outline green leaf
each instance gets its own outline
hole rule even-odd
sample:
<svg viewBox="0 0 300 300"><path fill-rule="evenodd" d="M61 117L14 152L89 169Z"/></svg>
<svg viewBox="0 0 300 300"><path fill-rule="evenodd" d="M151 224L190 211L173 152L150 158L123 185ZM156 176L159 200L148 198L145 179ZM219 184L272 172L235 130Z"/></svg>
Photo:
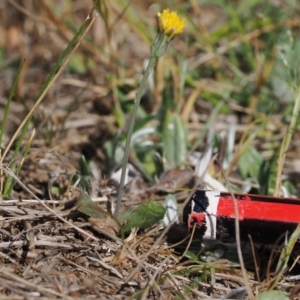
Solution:
<svg viewBox="0 0 300 300"><path fill-rule="evenodd" d="M250 176L255 179L258 179L258 177L263 159L260 154L256 149L251 146L249 146L245 153L242 155L239 161L238 166L240 172L243 178L244 179L248 178L250 174Z"/></svg>
<svg viewBox="0 0 300 300"><path fill-rule="evenodd" d="M105 235L109 237L113 237L117 235L120 231L121 226L118 220L111 214L107 212L95 204L90 197L81 190L76 188L75 193L77 198L78 204L77 210L88 216L88 221L94 230L101 234Z"/></svg>
<svg viewBox="0 0 300 300"><path fill-rule="evenodd" d="M292 234L288 242L284 247L281 252L277 265L276 270L278 272L280 272L278 275L277 273L277 278L281 277L279 276L281 272L281 274L282 274L287 267L288 265L288 261L291 255L295 245L299 238L300 234L300 225L299 223L297 227L295 230Z"/></svg>
<svg viewBox="0 0 300 300"><path fill-rule="evenodd" d="M174 114L167 110L165 121L163 128L163 151L164 157L166 161L166 169L169 170L178 167L184 163L187 151L187 144L186 133L184 123L178 115Z"/></svg>
<svg viewBox="0 0 300 300"><path fill-rule="evenodd" d="M149 201L142 204L138 207L135 209L130 208L130 212L128 214L127 212L128 220L126 224L121 230L125 233L129 233L132 228L135 228L144 229L148 228L163 218L166 210L165 209L161 204L155 201ZM126 211L123 215L123 221L126 217ZM120 218L119 221L121 221Z"/></svg>
<svg viewBox="0 0 300 300"><path fill-rule="evenodd" d="M299 65L300 63L300 59L298 54L300 50L300 40L296 38L294 42L290 41L290 36L288 34L280 36L280 40L277 45L278 50L277 55L278 58L275 62L270 78L270 82L272 86L273 91L276 97L282 101L291 103L296 98L295 92L298 88L298 85L300 73Z"/></svg>
<svg viewBox="0 0 300 300"><path fill-rule="evenodd" d="M291 195L297 195L297 193L298 193L296 188L293 183L287 180L282 183L282 184L288 191Z"/></svg>
<svg viewBox="0 0 300 300"><path fill-rule="evenodd" d="M120 106L121 105L115 105L113 108L113 113L115 120L115 121L120 128L123 128L125 125L125 117L123 112Z"/></svg>
<svg viewBox="0 0 300 300"><path fill-rule="evenodd" d="M74 174L73 178L72 179L72 185L75 185L76 183L76 186L85 192L87 192L88 191L91 180L91 173L90 168L84 156L80 156L78 160L78 162L80 169L80 174Z"/></svg>
<svg viewBox="0 0 300 300"><path fill-rule="evenodd" d="M115 219L112 215L101 208L95 204L89 196L81 190L77 189L77 190L80 194L78 201L79 203L77 210L85 214L90 217L95 218L101 219L106 217L110 217L114 219Z"/></svg>
<svg viewBox="0 0 300 300"><path fill-rule="evenodd" d="M150 115L146 115L140 119L136 120L134 127L134 132L135 132L142 129L142 128L146 127L147 124L155 118L155 115L153 114L148 114Z"/></svg>
<svg viewBox="0 0 300 300"><path fill-rule="evenodd" d="M259 189L259 193L263 195L268 195L269 189L269 184L270 180L272 180L271 176L272 166L270 162L271 161L267 161L263 160L261 164L258 176Z"/></svg>
<svg viewBox="0 0 300 300"><path fill-rule="evenodd" d="M192 261L199 262L199 259L197 255L193 252L188 250L187 252L186 250L185 257L191 260Z"/></svg>
<svg viewBox="0 0 300 300"><path fill-rule="evenodd" d="M79 157L78 162L80 167L81 175L84 176L91 176L91 172L89 166L86 161L85 157L83 155Z"/></svg>
<svg viewBox="0 0 300 300"><path fill-rule="evenodd" d="M120 213L118 217L118 219L121 224L125 224L127 223L130 216L137 208L138 207L133 206L131 207L130 207L126 210Z"/></svg>
<svg viewBox="0 0 300 300"><path fill-rule="evenodd" d="M96 205L91 199L88 195L83 192L82 191L79 201L79 207L76 209L79 211L89 216L89 217L98 218L103 218L108 215L110 215L108 213Z"/></svg>
<svg viewBox="0 0 300 300"><path fill-rule="evenodd" d="M275 300L273 299L280 300L288 300L289 298L285 292L281 291L266 291L264 292L259 294L257 298L259 300Z"/></svg>

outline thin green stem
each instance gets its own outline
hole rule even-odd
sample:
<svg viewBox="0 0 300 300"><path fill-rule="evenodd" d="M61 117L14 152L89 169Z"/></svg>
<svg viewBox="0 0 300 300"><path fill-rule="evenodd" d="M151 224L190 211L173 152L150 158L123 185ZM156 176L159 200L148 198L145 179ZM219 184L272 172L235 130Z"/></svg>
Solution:
<svg viewBox="0 0 300 300"><path fill-rule="evenodd" d="M137 113L142 95L148 78L151 72L157 61L157 57L156 57L152 55L152 56L146 68L142 79L136 96L135 101L131 115L126 141L124 152L124 158L123 156L121 175L120 183L119 187L117 200L116 207L114 215L117 217L119 213L122 198L123 194L127 166L129 155L131 143L131 138L133 131Z"/></svg>
<svg viewBox="0 0 300 300"><path fill-rule="evenodd" d="M291 120L288 132L286 138L286 143L284 148L285 154L285 156L288 149L293 135L296 128L300 106L300 90L299 88L298 93L295 102L294 106Z"/></svg>
<svg viewBox="0 0 300 300"><path fill-rule="evenodd" d="M293 135L297 125L297 121L299 113L300 107L300 90L299 88L296 97L292 115L288 131L284 139L281 147L280 156L278 162L277 174L275 190L274 196L279 196L280 192L281 184L281 176L287 152L289 148L291 141Z"/></svg>
<svg viewBox="0 0 300 300"><path fill-rule="evenodd" d="M30 149L35 133L35 129L34 129L30 138L22 155L21 161L16 169L15 174L17 176L18 176L23 166L24 162L25 159ZM15 182L14 178L10 176L7 176L7 178L5 181L4 189L3 191L3 195L5 199L10 195L14 186ZM15 168L16 162L16 158L14 158L14 159L10 165L9 166L12 170Z"/></svg>
<svg viewBox="0 0 300 300"><path fill-rule="evenodd" d="M281 252L277 265L276 270L275 272L276 276L271 283L269 290L272 290L276 288L278 282L282 277L288 266L289 259L293 251L294 247L298 240L300 235L300 225L299 223L297 227L290 237L288 242L284 247Z"/></svg>
<svg viewBox="0 0 300 300"><path fill-rule="evenodd" d="M77 49L81 43L87 32L91 27L95 19L93 12L95 8L93 7L85 21L69 44L62 54L58 61L49 75L46 81L42 87L37 99L34 105L29 112L17 129L10 141L6 147L4 152L0 159L0 165L4 160L4 159L20 132L22 130L20 137L19 137L15 151L18 154L20 147L25 135L31 119L34 112L45 96L50 88L56 80L61 74L65 68L72 55Z"/></svg>
<svg viewBox="0 0 300 300"><path fill-rule="evenodd" d="M10 91L10 92L5 109L4 113L0 130L0 147L2 147L2 140L4 133L7 120L11 102L16 89L19 78L25 62L25 60L23 60L23 62L21 64L16 77L14 81L13 86Z"/></svg>

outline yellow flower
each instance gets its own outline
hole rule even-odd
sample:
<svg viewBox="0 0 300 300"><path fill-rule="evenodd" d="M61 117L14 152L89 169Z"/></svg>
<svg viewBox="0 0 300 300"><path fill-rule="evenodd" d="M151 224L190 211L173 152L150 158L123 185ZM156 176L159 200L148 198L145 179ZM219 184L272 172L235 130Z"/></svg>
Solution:
<svg viewBox="0 0 300 300"><path fill-rule="evenodd" d="M184 20L176 13L178 12L170 12L170 10L168 9L164 9L162 13L157 13L158 19L158 23L160 31L164 33L167 37L172 38L177 35L183 32L184 27L186 26Z"/></svg>

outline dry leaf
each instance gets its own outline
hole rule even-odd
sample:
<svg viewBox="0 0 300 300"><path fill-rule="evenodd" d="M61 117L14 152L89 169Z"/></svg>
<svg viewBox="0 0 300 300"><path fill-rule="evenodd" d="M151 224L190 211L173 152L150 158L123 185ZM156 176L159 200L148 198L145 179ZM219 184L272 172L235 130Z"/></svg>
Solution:
<svg viewBox="0 0 300 300"><path fill-rule="evenodd" d="M160 192L165 192L169 193L185 187L188 186L192 185L192 184L194 180L194 172L188 169L184 170L181 170L177 168L174 169L170 170L165 173L159 182L152 187L147 190L147 191Z"/></svg>
<svg viewBox="0 0 300 300"><path fill-rule="evenodd" d="M101 219L95 218L89 218L88 220L94 230L95 230L101 234L103 234L109 237L110 235L115 237L118 233L120 230L120 226L116 220L115 220L108 215Z"/></svg>

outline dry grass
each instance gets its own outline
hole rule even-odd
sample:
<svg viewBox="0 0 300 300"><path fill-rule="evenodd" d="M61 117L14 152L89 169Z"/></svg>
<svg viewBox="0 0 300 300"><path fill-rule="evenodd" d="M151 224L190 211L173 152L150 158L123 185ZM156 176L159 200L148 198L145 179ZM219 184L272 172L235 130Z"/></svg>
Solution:
<svg viewBox="0 0 300 300"><path fill-rule="evenodd" d="M205 262L201 259L182 257L184 246L178 252L166 242L172 234L188 236L185 246L191 237L180 227L166 235L167 229L159 225L142 232L134 232L124 240L114 234L102 235L84 215L78 213L69 192L74 174L80 172L78 158L84 155L88 161L94 161L92 169L93 179L89 188L90 195L102 208L109 211L115 205L117 185L108 178L118 163L110 167L103 144L123 135L128 121L128 108L133 102L145 59L149 58L149 48L156 31L155 13L162 8L157 1L130 1L125 5L117 1L102 1L94 24L74 57L35 111L24 146L35 128L36 134L10 199L0 202L0 299L130 299L210 299L245 285L238 264L229 258ZM221 98L225 107L212 122L216 133L226 130L230 124L236 123L235 151L231 163L225 172L229 182L239 189L244 183L236 167L243 152L242 146L249 143L259 151L263 159L270 161L286 133L286 121L283 117L289 104L273 95L268 80L274 63L274 53L263 57L262 53L267 50L265 35L287 27L298 36L299 18L287 9L291 16L262 26L258 29L249 28L214 43L208 38L217 30L230 25L228 12L216 5L197 6L196 1L173 1L181 12L190 18L186 34L175 39L169 54L160 59L155 71L154 84L148 87L149 100L146 96L142 105L147 114L159 114L166 94L171 91L179 114L186 123L189 143L193 143L204 129L213 109ZM0 116L2 116L20 61L26 59L13 100L3 138L2 153L28 112L33 106L43 84L57 60L75 34L74 27L79 28L92 8L92 0L19 1L6 0L0 2ZM152 199L164 202L167 188L148 183L142 175L125 191L123 208ZM249 285L255 294L269 287L266 261L270 256L271 248L254 245L259 265L263 268L260 279L256 277L253 264L247 265ZM290 178L299 192L299 133L296 132L286 157L282 179ZM296 300L298 278L285 276L276 287L289 292L292 288ZM279 104L273 111L260 106L260 97L272 94ZM188 66L187 83L181 91L180 63L183 55ZM2 168L1 184L9 171L7 167L12 159L12 149L5 158ZM254 87L246 103L234 99L243 96L245 85ZM247 72L246 59L250 47L253 51L253 70ZM174 193L180 205L187 199L189 192ZM245 57L232 53L242 45ZM131 157L131 163L138 168L140 162ZM200 243L191 241L193 247L200 251ZM205 148L203 138L197 150ZM184 180L174 186L187 186ZM236 66L232 62L235 55L238 61ZM285 5L275 3L280 10ZM156 143L157 137L149 136ZM163 9L169 2L163 1ZM267 253L260 257L259 251ZM257 133L251 140L253 131ZM260 121L265 120L263 128ZM215 174L221 182L222 177ZM186 181L192 182L193 176Z"/></svg>

